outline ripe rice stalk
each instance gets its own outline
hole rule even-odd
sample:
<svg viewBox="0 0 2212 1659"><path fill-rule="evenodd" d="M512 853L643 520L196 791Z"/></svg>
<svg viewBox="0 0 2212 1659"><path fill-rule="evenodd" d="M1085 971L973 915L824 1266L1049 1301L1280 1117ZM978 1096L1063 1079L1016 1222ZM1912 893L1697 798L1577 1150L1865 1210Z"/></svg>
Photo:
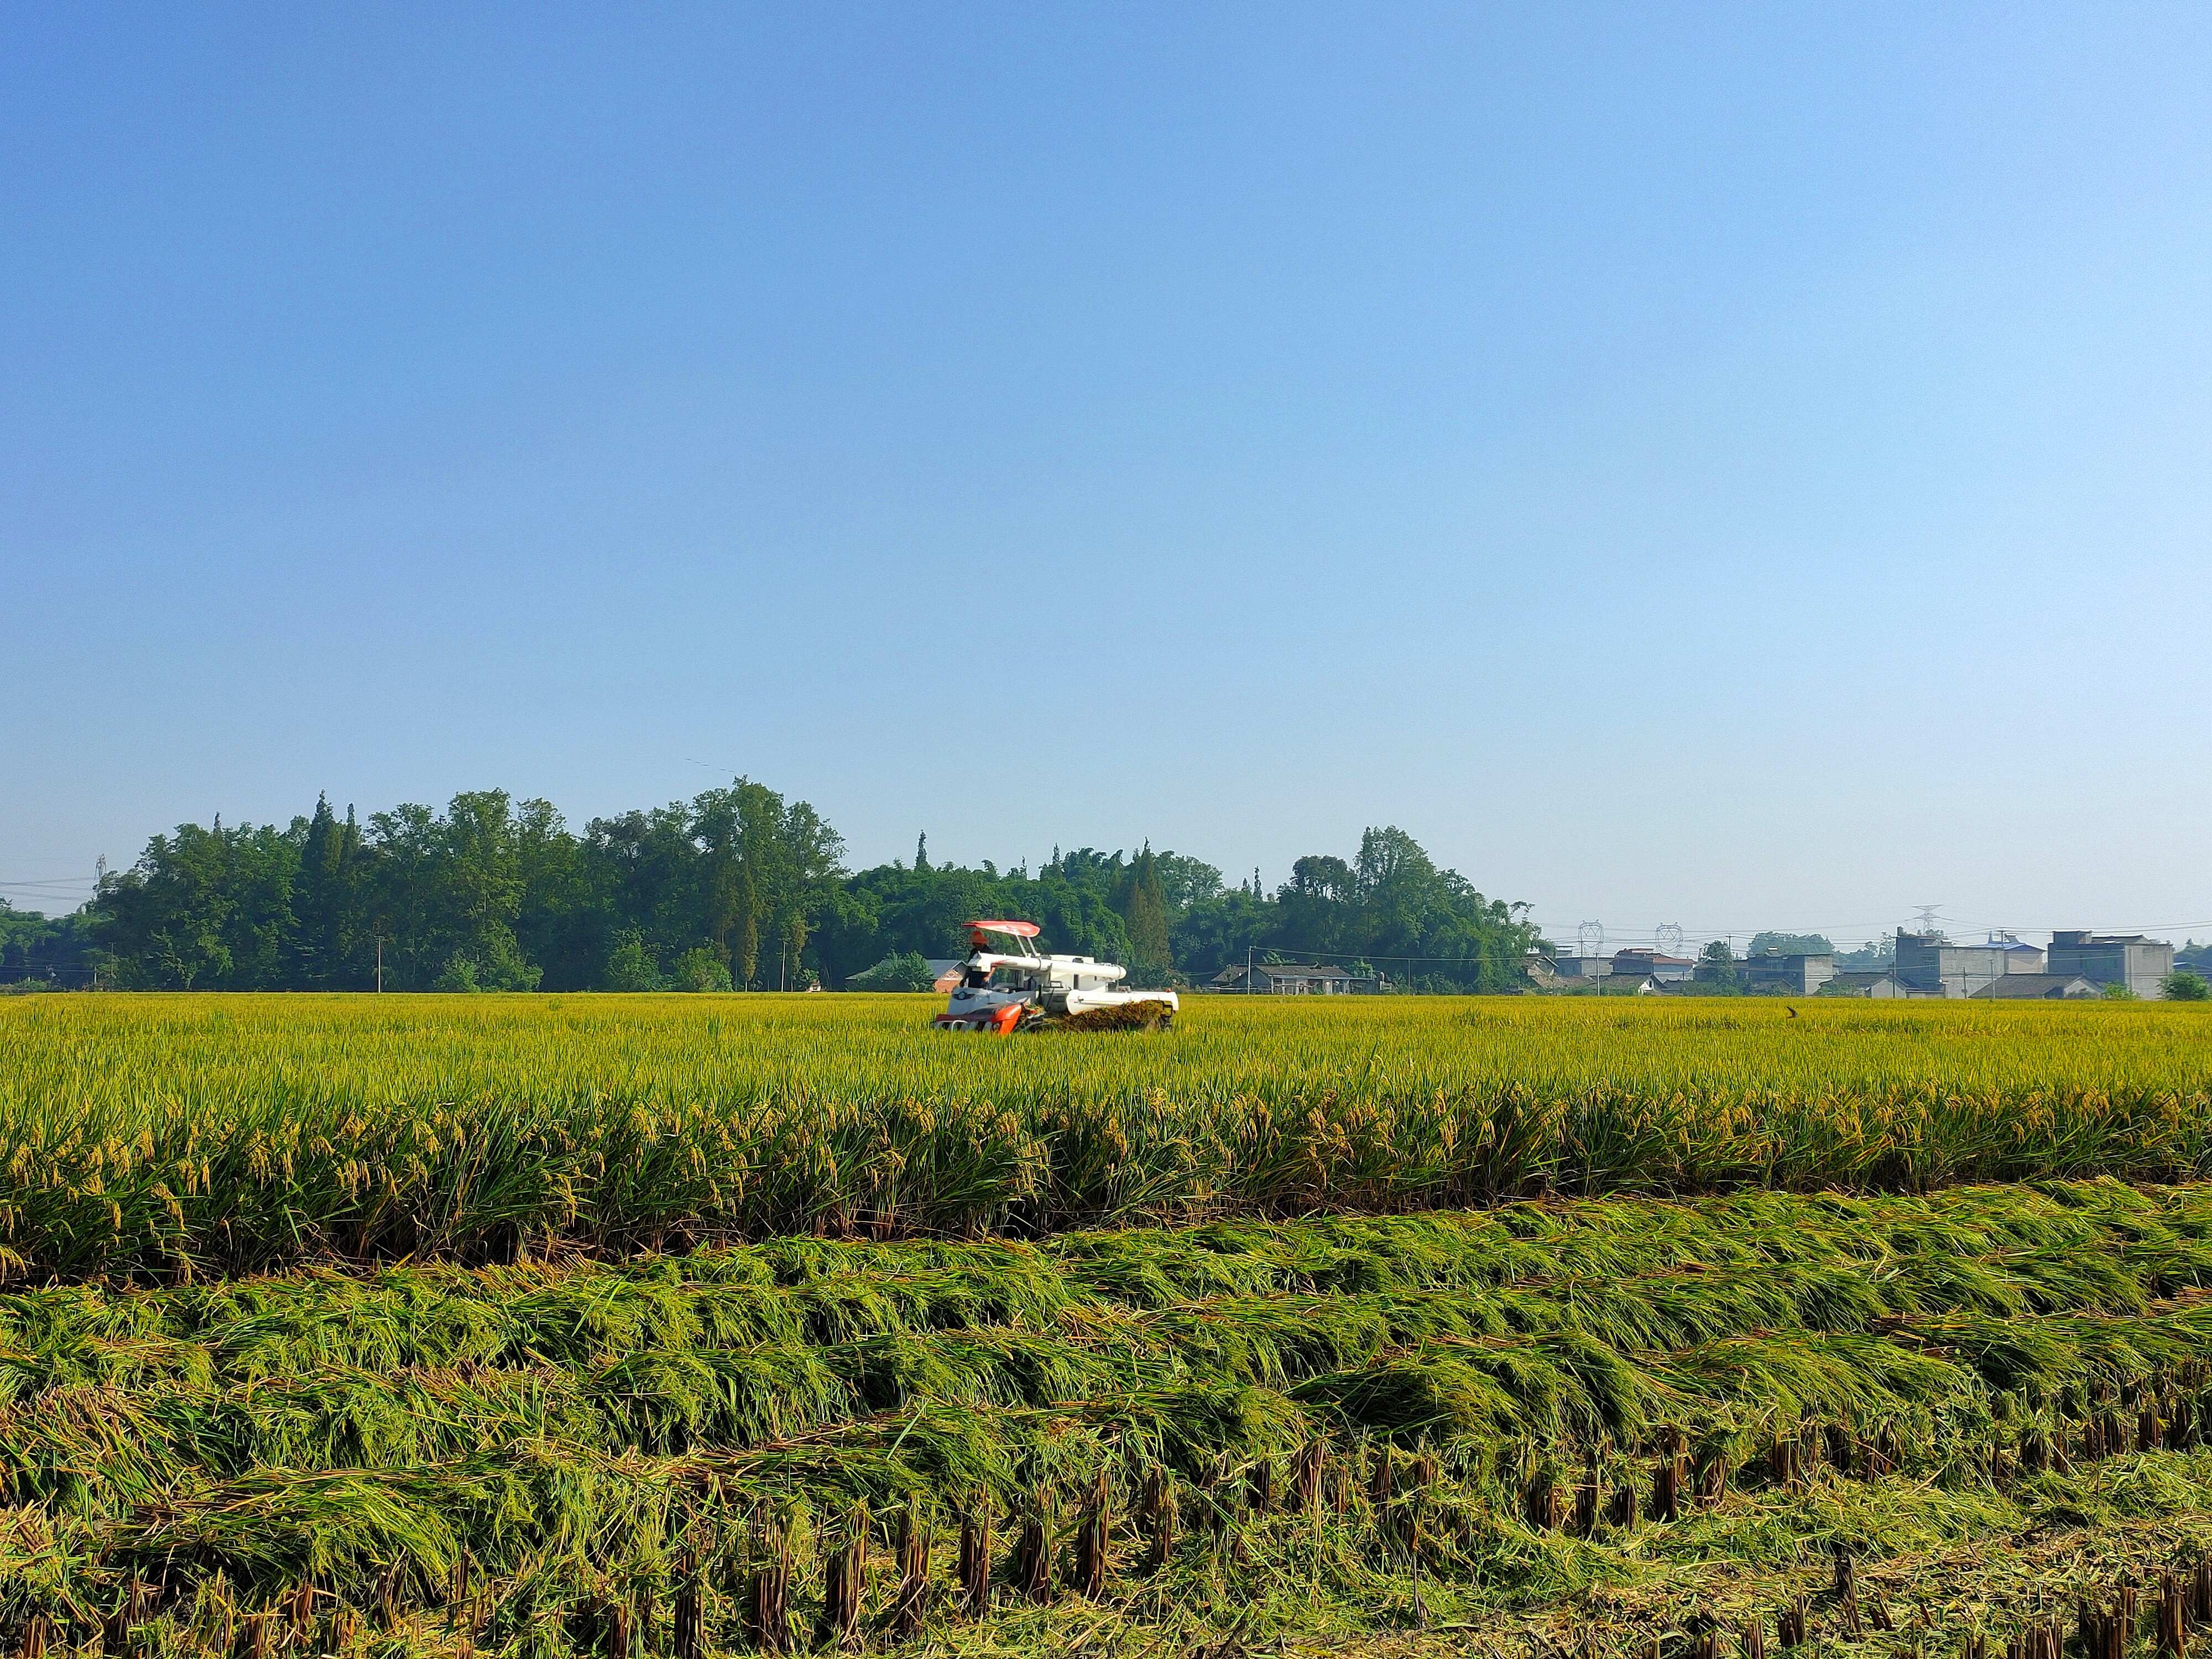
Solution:
<svg viewBox="0 0 2212 1659"><path fill-rule="evenodd" d="M1275 1506L1275 1484L1273 1460L1270 1457L1263 1455L1255 1460L1247 1474L1245 1486L1248 1506L1252 1514L1263 1516L1272 1512Z"/></svg>
<svg viewBox="0 0 2212 1659"><path fill-rule="evenodd" d="M606 1659L633 1659L635 1650L632 1615L629 1604L618 1596L601 1602L598 1607L596 1621L602 1634L601 1650Z"/></svg>
<svg viewBox="0 0 2212 1659"><path fill-rule="evenodd" d="M1540 1532L1558 1531L1565 1524L1565 1499L1562 1489L1549 1470L1540 1471L1527 1486L1524 1500L1524 1514L1529 1528Z"/></svg>
<svg viewBox="0 0 2212 1659"><path fill-rule="evenodd" d="M1660 1452L1653 1479L1653 1498L1650 1510L1653 1520L1669 1523L1680 1518L1681 1490L1685 1478L1685 1455L1681 1431L1669 1427L1662 1437Z"/></svg>
<svg viewBox="0 0 2212 1659"><path fill-rule="evenodd" d="M288 1600L287 1611L289 1637L295 1644L304 1644L312 1639L316 1626L315 1605L318 1598L317 1588L304 1577L295 1585Z"/></svg>
<svg viewBox="0 0 2212 1659"><path fill-rule="evenodd" d="M703 1639L703 1607L704 1576L697 1545L687 1539L674 1562L673 1596L670 1627L670 1650L674 1659L700 1659Z"/></svg>
<svg viewBox="0 0 2212 1659"><path fill-rule="evenodd" d="M1641 1517L1640 1495L1637 1485L1632 1481L1624 1481L1614 1488L1607 1512L1608 1523L1618 1531L1624 1534L1635 1532Z"/></svg>
<svg viewBox="0 0 2212 1659"><path fill-rule="evenodd" d="M791 1652L794 1645L790 1589L793 1565L792 1540L787 1525L764 1508L757 1512L752 1530L750 1590L747 1624L752 1644L765 1653L778 1654Z"/></svg>
<svg viewBox="0 0 2212 1659"><path fill-rule="evenodd" d="M1164 1469L1155 1464L1146 1471L1142 1496L1142 1520L1148 1543L1143 1567L1147 1573L1157 1573L1165 1569L1175 1559L1178 1518L1176 1497L1173 1484Z"/></svg>
<svg viewBox="0 0 2212 1659"><path fill-rule="evenodd" d="M892 1637L906 1640L918 1634L928 1610L930 1597L929 1567L931 1540L929 1527L919 1512L919 1501L912 1498L900 1514L896 1548L899 1581L887 1622Z"/></svg>
<svg viewBox="0 0 2212 1659"><path fill-rule="evenodd" d="M1856 1563L1848 1547L1838 1542L1832 1551L1833 1574L1832 1594L1843 1629L1854 1640L1863 1634L1859 1600L1856 1589Z"/></svg>
<svg viewBox="0 0 2212 1659"><path fill-rule="evenodd" d="M1328 1450L1323 1443L1315 1438L1301 1444L1292 1462L1291 1478L1291 1507L1299 1513L1310 1516L1319 1513L1326 1494Z"/></svg>
<svg viewBox="0 0 2212 1659"><path fill-rule="evenodd" d="M2186 1620L2183 1591L2180 1582L2171 1571L2161 1571L2158 1579L2159 1595L2156 1617L2156 1641L2161 1659L2183 1659L2186 1641Z"/></svg>
<svg viewBox="0 0 2212 1659"><path fill-rule="evenodd" d="M1701 1506L1709 1508L1720 1503L1726 1494L1729 1468L1725 1447L1721 1446L1708 1447L1701 1456L1697 1471L1697 1499Z"/></svg>
<svg viewBox="0 0 2212 1659"><path fill-rule="evenodd" d="M1105 1470L1099 1469L1085 1494L1077 1534L1073 1588L1078 1595L1094 1601L1103 1595L1107 1579L1110 1509L1109 1486Z"/></svg>
<svg viewBox="0 0 2212 1659"><path fill-rule="evenodd" d="M1224 1451L1210 1459L1204 1469L1199 1487L1211 1549L1216 1559L1240 1562L1244 1559L1244 1542L1231 1455Z"/></svg>
<svg viewBox="0 0 2212 1659"><path fill-rule="evenodd" d="M993 1540L993 1511L988 1494L980 1494L962 1512L958 1553L963 1613L972 1620L986 1617L990 1610Z"/></svg>
<svg viewBox="0 0 2212 1659"><path fill-rule="evenodd" d="M1394 1492L1394 1470L1389 1446L1379 1443L1371 1448L1368 1497L1378 1535L1388 1548L1401 1544L1399 1532L1401 1517L1398 1500Z"/></svg>
<svg viewBox="0 0 2212 1659"><path fill-rule="evenodd" d="M1575 1490L1571 1527L1576 1536L1586 1539L1595 1535L1606 1498L1603 1471L1598 1458L1596 1447L1588 1448L1581 1478Z"/></svg>
<svg viewBox="0 0 2212 1659"><path fill-rule="evenodd" d="M1052 1551L1053 1547L1052 1496L1049 1487L1039 1486L1031 1494L1017 1542L1011 1571L1016 1595L1037 1605L1051 1601L1053 1595Z"/></svg>
<svg viewBox="0 0 2212 1659"><path fill-rule="evenodd" d="M1809 1638L1810 1599L1801 1595L1780 1609L1777 1617L1778 1646L1787 1649L1802 1645Z"/></svg>
<svg viewBox="0 0 2212 1659"><path fill-rule="evenodd" d="M865 1506L855 1505L845 1516L835 1539L823 1556L823 1594L817 1644L846 1651L857 1647L865 1595L868 1518Z"/></svg>

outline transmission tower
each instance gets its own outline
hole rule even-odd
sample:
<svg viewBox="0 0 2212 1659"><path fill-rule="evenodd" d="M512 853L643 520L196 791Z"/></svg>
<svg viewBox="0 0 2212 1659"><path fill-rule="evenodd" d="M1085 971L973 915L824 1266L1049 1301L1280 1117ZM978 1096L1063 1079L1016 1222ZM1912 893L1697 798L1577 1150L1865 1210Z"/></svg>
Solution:
<svg viewBox="0 0 2212 1659"><path fill-rule="evenodd" d="M1683 930L1678 923L1660 924L1656 932L1655 941L1659 952L1665 955L1678 955L1682 946L1684 936Z"/></svg>
<svg viewBox="0 0 2212 1659"><path fill-rule="evenodd" d="M1579 924L1577 931L1577 953L1583 957L1593 957L1601 953L1604 944L1605 933L1602 923L1596 921L1584 921Z"/></svg>
<svg viewBox="0 0 2212 1659"><path fill-rule="evenodd" d="M1937 913L1940 908L1940 902L1917 906L1917 931L1923 934L1930 933L1936 931Z"/></svg>

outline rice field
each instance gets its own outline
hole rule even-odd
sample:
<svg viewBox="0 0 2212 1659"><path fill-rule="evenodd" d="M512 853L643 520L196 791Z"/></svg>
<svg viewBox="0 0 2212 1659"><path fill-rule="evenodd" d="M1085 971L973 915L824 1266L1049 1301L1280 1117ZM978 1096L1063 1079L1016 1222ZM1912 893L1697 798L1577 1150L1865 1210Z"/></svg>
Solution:
<svg viewBox="0 0 2212 1659"><path fill-rule="evenodd" d="M959 1038L925 1031L925 998L100 998L1 1005L0 1642L27 1656L501 1655L618 1659L868 1649L904 1653L1763 1655L1769 1644L1871 1653L2101 1655L2212 1619L2212 1180L2203 1168L2212 1029L2199 1009L1378 1000L1335 1006L1196 1000L1167 1035Z"/></svg>
<svg viewBox="0 0 2212 1659"><path fill-rule="evenodd" d="M2163 1182L2197 1176L2212 1156L2212 1024L2198 1007L1741 1002L1605 1005L1532 1000L1362 999L1304 1006L1198 998L1170 1034L968 1042L927 1030L928 999L888 997L259 997L25 999L0 1011L0 1266L25 1277L237 1273L321 1257L494 1261L575 1247L608 1255L804 1232L895 1237L1036 1236L1073 1226L1468 1206L1540 1194L1692 1193L1750 1186L1911 1191L1961 1181L2100 1175Z"/></svg>
<svg viewBox="0 0 2212 1659"><path fill-rule="evenodd" d="M608 1647L613 1609L650 1650L799 1644L1057 1643L1079 1614L1130 1636L1257 1620L1283 1637L1603 1627L1621 1652L1706 1618L1765 1627L1832 1593L1836 1546L1862 1576L1867 1622L1927 1602L1926 1632L2004 1632L2007 1608L1925 1573L1934 1546L2059 1593L2150 1581L2212 1542L2212 1455L2199 1431L2212 1400L2212 1188L2092 1182L1859 1199L1753 1193L1698 1201L1583 1200L1486 1212L1072 1233L1036 1244L783 1241L629 1262L326 1271L147 1291L66 1285L8 1297L0 1330L0 1467L9 1487L0 1590L18 1624L83 1647L115 1637L179 1651L307 1644L556 1653ZM2051 1529L2075 1532L2102 1565L2051 1571Z"/></svg>

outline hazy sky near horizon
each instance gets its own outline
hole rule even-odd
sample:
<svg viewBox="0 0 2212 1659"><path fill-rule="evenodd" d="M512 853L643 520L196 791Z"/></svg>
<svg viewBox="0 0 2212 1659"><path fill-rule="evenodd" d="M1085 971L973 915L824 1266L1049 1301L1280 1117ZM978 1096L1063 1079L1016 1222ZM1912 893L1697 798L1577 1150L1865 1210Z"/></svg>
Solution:
<svg viewBox="0 0 2212 1659"><path fill-rule="evenodd" d="M2203 6L72 8L0 11L0 542L13 685L0 735L0 893L49 910L179 820L285 820L327 792L367 810L497 785L588 817L691 794L738 770L817 805L864 863L909 855L1033 861L1055 845L1166 846L1267 879L1387 823L1561 933L1806 927L1863 939L1935 901L1957 928L2212 925L2212 15Z"/></svg>

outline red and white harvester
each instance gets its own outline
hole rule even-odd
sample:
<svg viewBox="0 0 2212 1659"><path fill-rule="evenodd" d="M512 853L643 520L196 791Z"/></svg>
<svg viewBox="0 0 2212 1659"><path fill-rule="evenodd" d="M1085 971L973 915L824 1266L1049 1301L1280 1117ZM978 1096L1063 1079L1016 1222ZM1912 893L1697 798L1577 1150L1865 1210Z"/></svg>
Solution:
<svg viewBox="0 0 2212 1659"><path fill-rule="evenodd" d="M960 966L938 979L935 988L949 993L947 1007L933 1022L940 1029L1010 1033L1029 1024L1062 1020L1075 1024L1125 1024L1166 1027L1180 1007L1174 991L1115 988L1127 973L1124 967L1084 956L1042 954L1035 943L1040 931L1036 924L1023 921L980 920L967 922L971 950ZM1125 1019L1114 1011L1130 1010Z"/></svg>

